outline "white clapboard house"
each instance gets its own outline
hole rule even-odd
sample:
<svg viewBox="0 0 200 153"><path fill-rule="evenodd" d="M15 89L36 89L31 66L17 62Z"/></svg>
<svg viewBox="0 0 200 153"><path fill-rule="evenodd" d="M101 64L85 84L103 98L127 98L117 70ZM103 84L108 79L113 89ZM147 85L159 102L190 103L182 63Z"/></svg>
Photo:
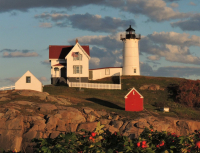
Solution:
<svg viewBox="0 0 200 153"><path fill-rule="evenodd" d="M49 59L51 63L51 84L66 84L67 82L67 80L71 82L79 82L81 78L81 82L88 82L89 72L88 74L89 66L89 61L90 57L89 46L81 46L78 42L78 40L76 40L76 44L73 46L49 46Z"/></svg>

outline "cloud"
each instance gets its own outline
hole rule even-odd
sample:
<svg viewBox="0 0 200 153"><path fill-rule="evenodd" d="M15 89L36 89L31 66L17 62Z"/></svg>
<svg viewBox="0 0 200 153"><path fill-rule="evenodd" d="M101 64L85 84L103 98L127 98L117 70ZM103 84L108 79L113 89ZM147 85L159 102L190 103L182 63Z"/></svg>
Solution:
<svg viewBox="0 0 200 153"><path fill-rule="evenodd" d="M161 32L159 33L155 32L152 34L148 35L140 40L140 51L152 55L148 57L148 59L153 60L158 60L161 58L159 57L164 57L167 61L184 63L189 64L200 64L200 58L192 55L189 49L189 47L193 46L197 46L200 47L200 37L193 35L191 36L188 34L183 33L183 34L172 32Z"/></svg>
<svg viewBox="0 0 200 153"><path fill-rule="evenodd" d="M3 49L1 50L0 51L1 52L13 52L20 51L20 50L14 49ZM21 50L21 51L22 53L26 53L32 51L34 50L32 50L24 49L26 50Z"/></svg>
<svg viewBox="0 0 200 153"><path fill-rule="evenodd" d="M159 77L157 76L164 77L172 77L187 78L191 76L196 76L196 78L199 78L200 74L200 67L196 67L180 66L172 66L164 67L160 67L156 70L153 70L151 66L147 63L140 62L140 65L141 75L148 76L155 76Z"/></svg>
<svg viewBox="0 0 200 153"><path fill-rule="evenodd" d="M192 31L200 31L200 25L199 27L200 23L200 13L196 14L192 16L188 19L175 22L172 22L171 25L173 27L178 27L182 29L184 32L185 30Z"/></svg>
<svg viewBox="0 0 200 153"><path fill-rule="evenodd" d="M14 52L8 53L10 52L4 52L3 55L4 58L11 57L34 57L39 56L38 53L34 52L27 52L25 53L18 51Z"/></svg>
<svg viewBox="0 0 200 153"><path fill-rule="evenodd" d="M156 61L154 60L159 60L161 58L157 55L151 55L153 56L148 56L148 59L151 60Z"/></svg>
<svg viewBox="0 0 200 153"><path fill-rule="evenodd" d="M52 24L51 23L43 22L45 23L40 23L39 27L44 28L52 28Z"/></svg>
<svg viewBox="0 0 200 153"><path fill-rule="evenodd" d="M91 62L88 64L92 66L90 67L96 68L94 67L99 67L100 63L100 59L96 57L92 57L89 62Z"/></svg>
<svg viewBox="0 0 200 153"><path fill-rule="evenodd" d="M65 8L70 9L83 6L91 5L106 6L120 9L120 10L125 12L129 12L133 14L139 14L147 16L150 20L159 22L174 19L178 19L188 17L192 14L190 13L182 13L174 10L166 5L166 2L173 2L176 0L124 0L115 0L111 1L107 0L77 0L70 1L62 0L56 1L52 0L46 1L48 0L37 0L33 1L29 0L25 1L17 0L1 0L0 3L0 12L12 11L13 10L28 11L28 9L33 8Z"/></svg>
<svg viewBox="0 0 200 153"><path fill-rule="evenodd" d="M183 13L176 11L174 11L171 7L167 7L166 2L162 0L127 0L125 6L123 1L108 1L108 5L112 7L117 7L121 9L123 11L129 12L135 14L141 14L146 16L149 17L150 20L159 22L168 20L175 19L185 18L191 16L191 13Z"/></svg>
<svg viewBox="0 0 200 153"><path fill-rule="evenodd" d="M179 6L178 3L172 3L169 5L173 8L177 8Z"/></svg>
<svg viewBox="0 0 200 153"><path fill-rule="evenodd" d="M6 78L4 79L5 81L13 84L14 83L20 79L20 77L9 77L11 78Z"/></svg>
<svg viewBox="0 0 200 153"><path fill-rule="evenodd" d="M174 62L178 62L188 64L196 64L196 65L200 64L200 58L196 56L193 55L190 51L190 47L195 46L200 47L200 37L194 35L190 35L185 33L167 32L155 32L152 34L150 34L146 36L142 36L142 38L139 42L140 49L140 53L144 53L147 54L149 60L153 61L158 60L162 57L164 57L166 61ZM120 34L122 33L116 33L118 34L113 34L105 36L100 36L102 35L96 36L87 36L79 37L78 40L80 44L86 44L91 46L91 57L96 57L100 58L100 66L113 66L115 65L115 61L122 63L122 55L123 43L120 39ZM73 45L76 39L72 39L68 42ZM106 58L110 56L110 59Z"/></svg>
<svg viewBox="0 0 200 153"><path fill-rule="evenodd" d="M30 0L24 1L18 0L12 1L14 0L1 0L0 3L0 12L4 12L14 10L24 11L28 11L28 9L33 8L67 8L78 7L87 5L92 4L99 4L102 0L97 1L91 0L87 0L81 1L83 0L75 0L71 1L61 0L57 1L53 0L36 0L32 1Z"/></svg>
<svg viewBox="0 0 200 153"><path fill-rule="evenodd" d="M40 77L38 78L41 82L48 81L48 79L47 78L43 76L44 77Z"/></svg>
<svg viewBox="0 0 200 153"><path fill-rule="evenodd" d="M163 1L170 2L181 1L179 0L165 0Z"/></svg>
<svg viewBox="0 0 200 153"><path fill-rule="evenodd" d="M193 2L188 3L193 6L195 6L197 5Z"/></svg>
<svg viewBox="0 0 200 153"><path fill-rule="evenodd" d="M78 29L91 31L94 32L115 32L118 30L126 28L130 23L131 22L133 27L134 25L135 27L135 22L133 19L129 20L123 20L119 18L114 18L107 16L103 18L99 15L92 15L88 13L84 14L75 14L71 15L65 14L55 13L53 14L43 13L39 15L35 15L35 18L50 21L48 20L55 22L55 25L61 27L66 27L70 25L71 26ZM40 27L48 27L46 28L52 27L51 23L43 23L44 25Z"/></svg>
<svg viewBox="0 0 200 153"><path fill-rule="evenodd" d="M51 65L50 64L49 60L45 60L40 62L42 63L41 64L47 65Z"/></svg>

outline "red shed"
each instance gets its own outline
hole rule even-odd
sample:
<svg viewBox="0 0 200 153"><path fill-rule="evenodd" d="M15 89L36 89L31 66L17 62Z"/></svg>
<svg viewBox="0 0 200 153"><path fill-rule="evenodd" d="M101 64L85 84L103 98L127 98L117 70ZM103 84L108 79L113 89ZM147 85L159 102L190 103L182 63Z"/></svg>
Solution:
<svg viewBox="0 0 200 153"><path fill-rule="evenodd" d="M132 88L129 92L124 98L125 98L125 111L142 111L143 109L143 96L134 88Z"/></svg>

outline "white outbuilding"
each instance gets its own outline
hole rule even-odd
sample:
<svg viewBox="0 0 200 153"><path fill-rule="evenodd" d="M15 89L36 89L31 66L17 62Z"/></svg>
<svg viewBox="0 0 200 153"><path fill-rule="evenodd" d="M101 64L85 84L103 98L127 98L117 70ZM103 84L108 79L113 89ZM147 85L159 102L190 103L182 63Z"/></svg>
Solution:
<svg viewBox="0 0 200 153"><path fill-rule="evenodd" d="M15 89L18 90L35 90L41 92L43 92L43 86L41 82L28 70L19 80L15 82Z"/></svg>

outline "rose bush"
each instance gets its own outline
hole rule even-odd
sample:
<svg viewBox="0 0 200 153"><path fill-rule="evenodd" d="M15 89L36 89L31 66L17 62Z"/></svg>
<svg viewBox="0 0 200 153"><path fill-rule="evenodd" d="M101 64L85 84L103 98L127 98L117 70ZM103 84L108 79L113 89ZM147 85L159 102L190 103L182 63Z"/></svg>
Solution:
<svg viewBox="0 0 200 153"><path fill-rule="evenodd" d="M175 133L169 133L165 131L161 132L155 131L152 126L151 129L145 128L138 138L130 139L128 137L124 136L118 132L111 133L108 131L101 130L105 126L98 123L96 130L92 133L84 130L81 130L84 134L67 133L67 135L61 134L54 139L47 138L45 139L33 139L32 141L37 143L34 147L34 153L98 153L96 152L103 153L122 153L126 152L139 153L185 153L189 152L196 153L200 152L200 132L196 130L194 133L188 136L180 136Z"/></svg>

